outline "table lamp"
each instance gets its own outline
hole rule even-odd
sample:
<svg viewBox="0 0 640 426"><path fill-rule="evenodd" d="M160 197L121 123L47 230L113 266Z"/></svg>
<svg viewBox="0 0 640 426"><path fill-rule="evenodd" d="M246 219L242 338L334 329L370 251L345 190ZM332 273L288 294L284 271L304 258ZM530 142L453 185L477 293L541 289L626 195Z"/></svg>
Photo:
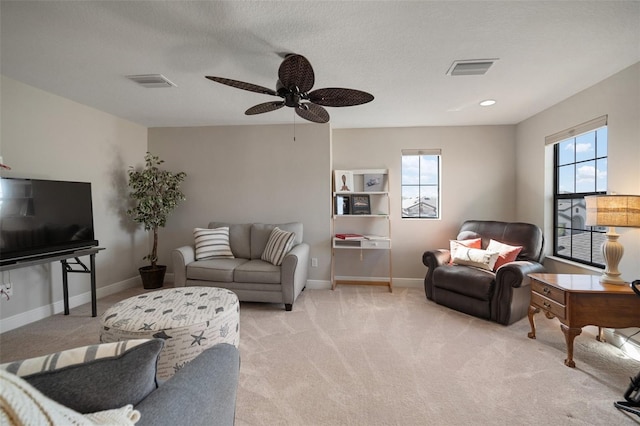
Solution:
<svg viewBox="0 0 640 426"><path fill-rule="evenodd" d="M593 226L605 226L609 227L604 241L601 248L605 263L605 269L600 279L602 283L623 285L627 283L620 277L618 266L624 251L623 246L617 241L620 235L615 232L615 227L640 227L640 195L595 195L593 196L585 196L586 208L586 225Z"/></svg>

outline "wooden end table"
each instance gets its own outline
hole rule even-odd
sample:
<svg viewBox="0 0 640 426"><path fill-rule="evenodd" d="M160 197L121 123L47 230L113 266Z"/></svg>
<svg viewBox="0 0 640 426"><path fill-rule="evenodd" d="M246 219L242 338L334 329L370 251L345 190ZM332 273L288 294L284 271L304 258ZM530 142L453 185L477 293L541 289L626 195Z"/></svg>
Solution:
<svg viewBox="0 0 640 426"><path fill-rule="evenodd" d="M567 367L576 367L573 358L573 344L575 337L581 334L582 328L587 325L599 326L598 340L603 342L602 328L623 328L640 326L640 299L628 285L616 285L599 283L600 277L592 275L535 273L528 275L531 279L531 303L528 314L531 330L528 334L529 338L536 339L534 315L541 310L545 312L545 316L550 319L557 317L561 323L561 329L564 333L567 347L567 357L564 362Z"/></svg>

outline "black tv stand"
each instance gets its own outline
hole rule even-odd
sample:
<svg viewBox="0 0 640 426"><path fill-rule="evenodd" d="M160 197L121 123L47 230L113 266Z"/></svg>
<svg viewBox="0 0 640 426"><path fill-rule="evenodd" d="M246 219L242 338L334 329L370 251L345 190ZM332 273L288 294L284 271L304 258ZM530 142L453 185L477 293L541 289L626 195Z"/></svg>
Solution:
<svg viewBox="0 0 640 426"><path fill-rule="evenodd" d="M44 264L57 261L61 261L62 266L63 280L64 315L69 315L68 273L89 273L91 277L91 295L92 317L97 317L97 311L96 283L95 274L95 256L99 251L105 249L98 247L90 247L59 253L31 258L0 266L0 272ZM88 268L79 258L88 255L90 258L90 267ZM75 259L71 262L69 259Z"/></svg>

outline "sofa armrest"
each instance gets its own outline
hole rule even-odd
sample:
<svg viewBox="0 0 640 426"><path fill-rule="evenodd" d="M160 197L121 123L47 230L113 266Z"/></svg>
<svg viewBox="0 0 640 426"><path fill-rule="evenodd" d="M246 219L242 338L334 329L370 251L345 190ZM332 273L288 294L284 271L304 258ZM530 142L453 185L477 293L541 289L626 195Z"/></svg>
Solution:
<svg viewBox="0 0 640 426"><path fill-rule="evenodd" d="M530 279L528 274L538 272L543 272L544 268L542 264L534 261L516 261L505 264L496 270L496 286L491 306L493 319L500 324L509 325L517 321L526 316L530 305Z"/></svg>
<svg viewBox="0 0 640 426"><path fill-rule="evenodd" d="M174 279L174 287L184 287L186 284L186 266L190 263L195 261L195 246L184 246L174 249L172 252L172 256Z"/></svg>
<svg viewBox="0 0 640 426"><path fill-rule="evenodd" d="M240 359L238 349L230 344L220 343L205 350L149 395L135 407L141 413L141 417L136 426L153 425L234 425Z"/></svg>
<svg viewBox="0 0 640 426"><path fill-rule="evenodd" d="M435 249L437 250L425 251L423 254L422 260L424 265L428 268L424 281L425 291L427 299L432 300L433 296L433 272L438 267L447 264L451 258L450 250L446 249Z"/></svg>
<svg viewBox="0 0 640 426"><path fill-rule="evenodd" d="M309 245L306 243L300 243L292 248L286 255L281 266L281 281L283 296L283 302L288 310L294 302L297 297L304 288L308 277L309 259Z"/></svg>
<svg viewBox="0 0 640 426"><path fill-rule="evenodd" d="M513 261L505 264L496 270L496 284L498 288L502 286L507 286L515 288L522 287L528 287L530 284L530 279L527 274L541 272L545 271L544 265L531 261Z"/></svg>
<svg viewBox="0 0 640 426"><path fill-rule="evenodd" d="M447 264L451 258L450 250L446 249L435 249L437 250L425 251L423 254L423 264L429 268L433 268Z"/></svg>

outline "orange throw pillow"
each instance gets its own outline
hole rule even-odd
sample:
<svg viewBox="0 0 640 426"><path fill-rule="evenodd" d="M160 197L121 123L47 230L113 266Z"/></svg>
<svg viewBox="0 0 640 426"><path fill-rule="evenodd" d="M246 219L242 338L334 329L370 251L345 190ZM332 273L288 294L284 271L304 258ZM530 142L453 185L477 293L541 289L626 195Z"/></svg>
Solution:
<svg viewBox="0 0 640 426"><path fill-rule="evenodd" d="M494 271L504 264L515 261L523 246L513 246L496 241L491 239L486 251L498 252L499 254L498 258L494 266Z"/></svg>

